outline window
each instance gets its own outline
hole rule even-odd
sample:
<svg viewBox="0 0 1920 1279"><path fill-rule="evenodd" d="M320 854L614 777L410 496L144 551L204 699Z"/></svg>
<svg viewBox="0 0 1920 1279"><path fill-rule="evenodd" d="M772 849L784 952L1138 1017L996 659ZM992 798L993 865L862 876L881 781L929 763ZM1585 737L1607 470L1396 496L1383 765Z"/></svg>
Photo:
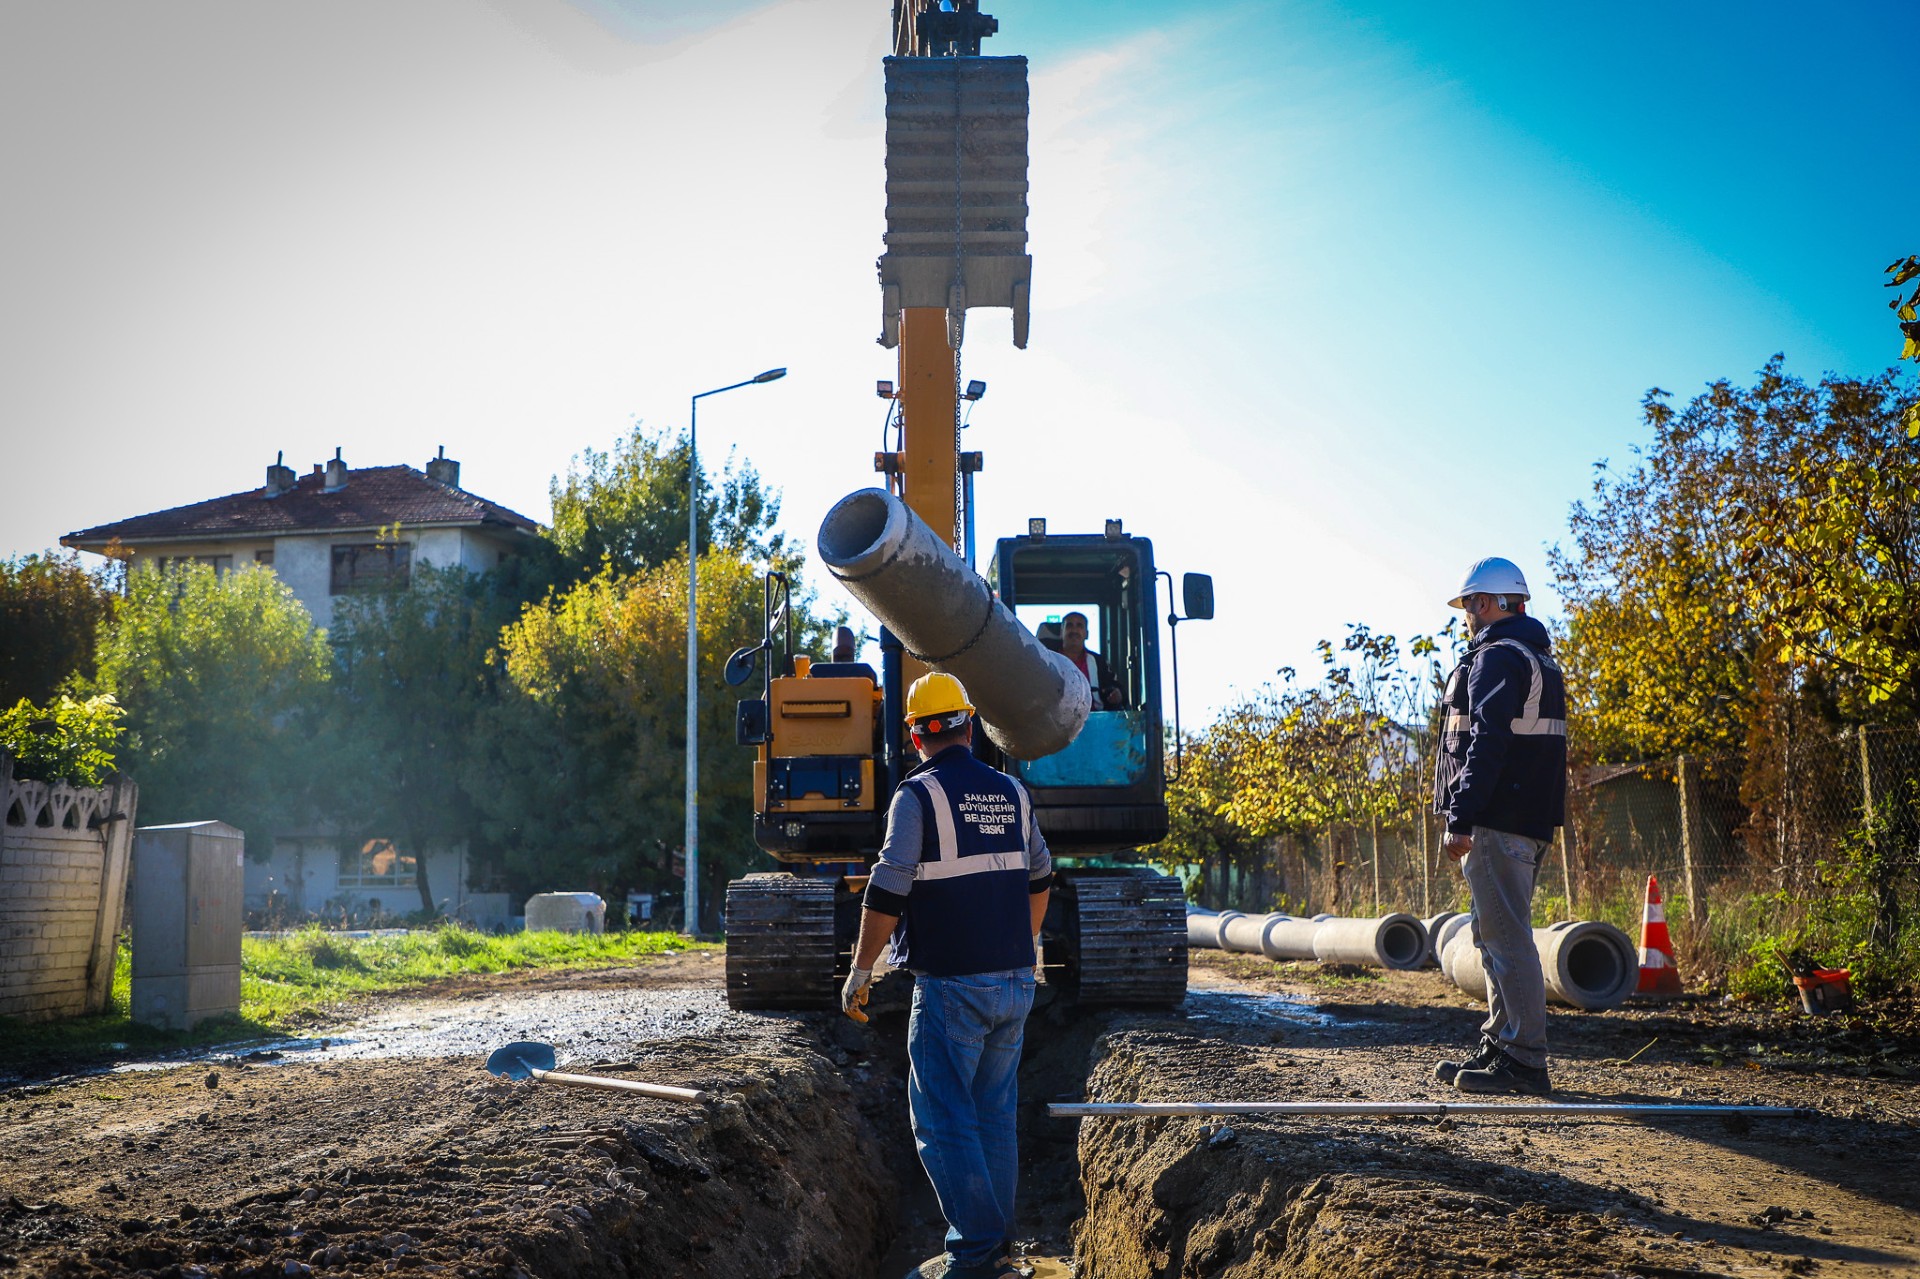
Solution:
<svg viewBox="0 0 1920 1279"><path fill-rule="evenodd" d="M173 565L191 563L203 564L212 567L217 575L223 576L232 570L232 556L228 554L220 555L211 554L185 556L159 557L158 565L163 570Z"/></svg>
<svg viewBox="0 0 1920 1279"><path fill-rule="evenodd" d="M331 546L331 594L406 589L410 583L410 545L405 543L363 543Z"/></svg>
<svg viewBox="0 0 1920 1279"><path fill-rule="evenodd" d="M366 842L357 852L349 850L341 852L338 880L339 887L403 887L413 885L416 877L416 860L413 855L400 852L388 839L374 839Z"/></svg>
<svg viewBox="0 0 1920 1279"><path fill-rule="evenodd" d="M273 548L268 548L254 551L254 560L257 565L271 568L274 562L274 552Z"/></svg>

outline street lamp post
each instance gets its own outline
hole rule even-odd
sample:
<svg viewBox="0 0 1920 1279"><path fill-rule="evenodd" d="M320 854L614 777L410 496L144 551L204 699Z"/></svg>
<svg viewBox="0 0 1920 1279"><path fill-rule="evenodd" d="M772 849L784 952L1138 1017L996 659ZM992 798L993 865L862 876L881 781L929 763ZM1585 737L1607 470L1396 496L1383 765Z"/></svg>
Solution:
<svg viewBox="0 0 1920 1279"><path fill-rule="evenodd" d="M749 379L690 397L689 451L689 529L688 548L689 568L686 660L685 833L685 905L683 925L689 934L699 932L698 791L697 567L698 555L697 528L698 502L697 433L697 409L700 399L742 387L777 380L785 376L786 368L773 368Z"/></svg>

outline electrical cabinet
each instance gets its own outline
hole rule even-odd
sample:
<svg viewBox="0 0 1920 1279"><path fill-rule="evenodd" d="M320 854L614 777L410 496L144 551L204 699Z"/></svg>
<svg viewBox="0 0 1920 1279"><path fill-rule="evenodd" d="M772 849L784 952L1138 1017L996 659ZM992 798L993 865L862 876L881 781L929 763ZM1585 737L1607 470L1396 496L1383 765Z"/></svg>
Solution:
<svg viewBox="0 0 1920 1279"><path fill-rule="evenodd" d="M238 1012L240 1001L241 934L243 926L244 832L220 821L203 821L137 828L133 844L130 909L132 936L131 1016L135 1022L163 1029L184 1030L207 1018Z"/></svg>

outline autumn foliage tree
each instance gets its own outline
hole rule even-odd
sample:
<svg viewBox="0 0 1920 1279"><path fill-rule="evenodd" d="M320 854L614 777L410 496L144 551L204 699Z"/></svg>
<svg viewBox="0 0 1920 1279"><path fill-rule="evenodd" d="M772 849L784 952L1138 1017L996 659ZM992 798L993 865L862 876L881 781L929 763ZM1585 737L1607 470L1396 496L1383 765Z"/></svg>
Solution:
<svg viewBox="0 0 1920 1279"><path fill-rule="evenodd" d="M1429 719L1443 638L1417 636L1404 648L1396 637L1353 624L1342 642L1321 641L1322 680L1304 685L1290 668L1280 671L1281 679L1235 705L1188 745L1182 770L1169 784L1170 834L1156 849L1158 859L1176 865L1254 867L1271 858L1277 840L1308 840L1334 828L1400 827L1417 820L1424 802Z"/></svg>
<svg viewBox="0 0 1920 1279"><path fill-rule="evenodd" d="M499 722L503 747L483 799L494 810L494 837L525 870L534 858L549 872L564 865L595 888L666 882L684 836L686 559L678 558L643 572L621 575L611 567L529 609L503 633L499 653L512 683ZM761 856L752 839L752 753L735 745L733 727L738 691L725 685L721 672L729 652L761 638L763 566L732 549L715 549L701 556L699 570L701 896L717 902L727 880L759 865ZM802 607L795 642L816 652L825 643L831 621L812 618Z"/></svg>
<svg viewBox="0 0 1920 1279"><path fill-rule="evenodd" d="M1920 536L1920 446L1904 426L1915 392L1895 371L1865 380L1829 375L1813 385L1785 373L1776 356L1747 388L1720 380L1678 410L1664 391L1649 392L1643 414L1654 438L1628 471L1599 466L1590 501L1573 507L1570 545L1556 549L1552 563L1568 615L1562 647L1575 730L1591 758L1621 760L1737 750L1790 697L1850 720L1911 716L1920 705Z"/></svg>

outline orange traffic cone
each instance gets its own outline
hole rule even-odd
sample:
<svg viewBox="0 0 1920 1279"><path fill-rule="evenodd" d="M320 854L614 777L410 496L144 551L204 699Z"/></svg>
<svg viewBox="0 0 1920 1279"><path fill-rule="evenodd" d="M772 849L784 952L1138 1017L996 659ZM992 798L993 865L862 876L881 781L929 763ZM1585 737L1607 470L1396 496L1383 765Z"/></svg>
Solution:
<svg viewBox="0 0 1920 1279"><path fill-rule="evenodd" d="M1647 884L1639 958L1638 994L1660 997L1682 994L1682 986L1669 932L1657 878L1650 875Z"/></svg>

